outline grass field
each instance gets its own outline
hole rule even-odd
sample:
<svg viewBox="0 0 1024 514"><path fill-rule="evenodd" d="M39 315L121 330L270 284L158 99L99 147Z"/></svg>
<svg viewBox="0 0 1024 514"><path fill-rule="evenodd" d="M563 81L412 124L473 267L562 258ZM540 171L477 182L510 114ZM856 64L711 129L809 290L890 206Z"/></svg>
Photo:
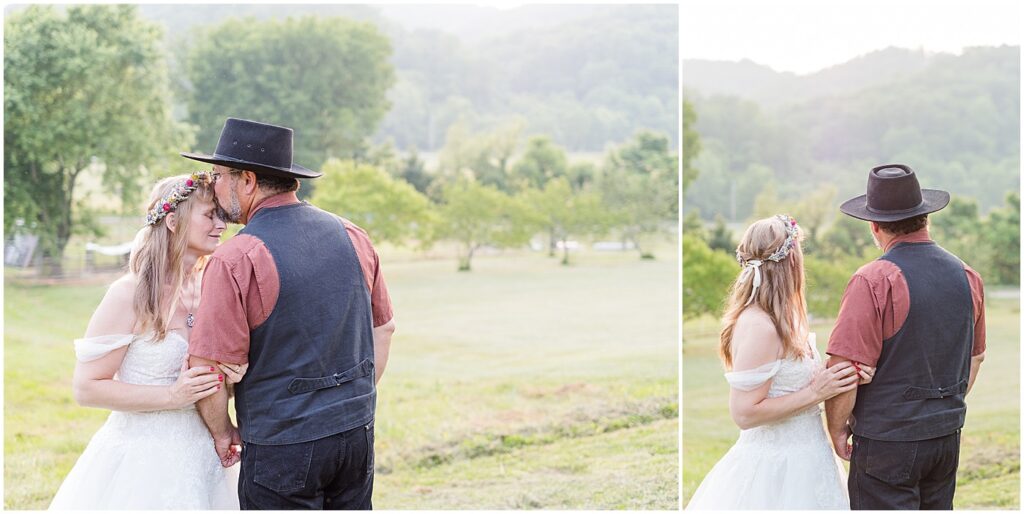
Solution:
<svg viewBox="0 0 1024 514"><path fill-rule="evenodd" d="M634 253L595 253L576 255L573 267L560 266L557 259L526 253L475 259L472 273L455 273L455 259L390 262L384 253L385 274L394 303L398 328L386 373L380 385L376 426L377 473L373 506L379 509L469 509L535 508L558 509L676 509L678 505L677 293L678 265L673 247L666 245L656 261L640 261ZM70 380L74 362L71 340L81 336L106 284L33 287L5 282L5 509L43 509L108 412L78 407L71 398Z"/></svg>
<svg viewBox="0 0 1024 514"><path fill-rule="evenodd" d="M991 297L987 298L987 347L986 358L968 400L968 415L963 433L957 488L954 504L955 509L1017 509L1020 504L1020 434L1019 430L1020 380L1019 360L1020 326L1019 298ZM703 477L734 443L739 433L728 412L728 387L722 375L723 368L716 355L717 323L705 318L686 322L683 327L683 505L687 503ZM818 335L819 350L824 351L831 328L831 323L816 323L812 328Z"/></svg>

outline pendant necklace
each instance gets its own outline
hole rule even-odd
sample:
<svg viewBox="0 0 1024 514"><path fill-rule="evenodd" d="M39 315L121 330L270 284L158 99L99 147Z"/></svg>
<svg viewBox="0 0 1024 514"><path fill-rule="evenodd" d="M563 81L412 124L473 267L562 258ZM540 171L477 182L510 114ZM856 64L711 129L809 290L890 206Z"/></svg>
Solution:
<svg viewBox="0 0 1024 514"><path fill-rule="evenodd" d="M194 314L197 298L195 294L196 292L195 281L193 281L193 286L192 290L193 296L191 304L191 308L189 309L185 320L188 327L191 328L194 326L195 319Z"/></svg>

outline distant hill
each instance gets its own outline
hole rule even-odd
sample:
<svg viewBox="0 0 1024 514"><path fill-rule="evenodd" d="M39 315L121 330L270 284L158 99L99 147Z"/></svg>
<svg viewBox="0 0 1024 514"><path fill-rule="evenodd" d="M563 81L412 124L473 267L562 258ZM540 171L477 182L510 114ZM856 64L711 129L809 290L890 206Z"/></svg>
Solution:
<svg viewBox="0 0 1024 514"><path fill-rule="evenodd" d="M769 67L746 60L735 62L684 59L682 73L683 87L693 89L709 95L720 94L742 97L767 105L794 103L811 98L841 94L892 81L921 70L936 56L919 50L911 50L892 47L869 53L847 62L805 75L799 75L789 72L778 72Z"/></svg>
<svg viewBox="0 0 1024 514"><path fill-rule="evenodd" d="M932 54L889 48L807 76L776 72L754 63L683 62L684 98L694 105L703 148L694 165L701 172L684 197L684 210L696 209L708 220L720 213L731 221L746 220L758 195L771 183L783 199L795 200L823 186L836 187L836 202L863 192L869 168L880 163L902 162L917 169L923 186L940 188L977 201L983 213L1004 203L1006 192L1019 190L1020 146L1020 47L1014 46L968 48L961 55Z"/></svg>
<svg viewBox="0 0 1024 514"><path fill-rule="evenodd" d="M204 29L232 18L278 19L294 15L342 16L372 23L391 39L397 83L388 94L393 106L376 135L377 141L392 140L398 148L434 151L443 146L445 130L460 118L482 131L516 117L526 120L526 133L546 133L571 151L601 151L645 128L660 131L677 140L679 109L677 80L678 54L678 7L673 5L526 5L508 9L468 5L315 5L228 4L160 5L140 5L141 15L166 26L168 48L176 55L183 39L201 37ZM175 111L184 117L183 101Z"/></svg>

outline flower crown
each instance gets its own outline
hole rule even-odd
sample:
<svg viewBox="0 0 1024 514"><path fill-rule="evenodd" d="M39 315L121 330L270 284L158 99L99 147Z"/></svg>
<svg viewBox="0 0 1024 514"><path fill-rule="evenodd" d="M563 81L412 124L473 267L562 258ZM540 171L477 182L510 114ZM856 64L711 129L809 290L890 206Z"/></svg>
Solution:
<svg viewBox="0 0 1024 514"><path fill-rule="evenodd" d="M784 222L787 236L783 244L765 259L775 262L779 262L788 256L795 244L796 238L799 232L799 228L795 219L788 215L780 214L775 217ZM763 262L758 259L743 260L737 248L736 258L743 270L738 280L739 283L745 282L748 278L753 277L753 283L751 293L745 305L749 305L755 297L756 293L762 282L762 277L759 269Z"/></svg>
<svg viewBox="0 0 1024 514"><path fill-rule="evenodd" d="M799 231L799 227L795 218L785 214L779 214L774 217L784 222L786 232L787 236L783 244L765 259L775 262L779 262L788 256L794 246L797 235ZM736 258L740 265L743 266L747 263L741 257L738 249L736 253Z"/></svg>
<svg viewBox="0 0 1024 514"><path fill-rule="evenodd" d="M207 171L194 172L186 179L175 185L167 196L161 198L149 212L146 218L147 225L151 226L156 224L162 220L167 214L174 211L179 203L185 200L203 183L209 183L213 180L211 173Z"/></svg>

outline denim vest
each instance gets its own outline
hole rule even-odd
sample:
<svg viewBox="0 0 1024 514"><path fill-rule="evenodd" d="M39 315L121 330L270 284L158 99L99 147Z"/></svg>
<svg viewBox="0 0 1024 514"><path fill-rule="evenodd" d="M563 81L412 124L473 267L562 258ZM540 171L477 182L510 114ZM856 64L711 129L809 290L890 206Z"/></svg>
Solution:
<svg viewBox="0 0 1024 514"><path fill-rule="evenodd" d="M312 441L367 424L373 420L376 400L372 316L370 297L355 249L339 217L304 203L260 209L240 232L260 239L272 255L280 279L280 293L268 320L250 332L249 368L245 377L236 387L236 406L240 433L245 442L274 445Z"/></svg>
<svg viewBox="0 0 1024 514"><path fill-rule="evenodd" d="M886 441L918 441L953 434L964 425L966 411L965 396L968 383L974 334L974 316L971 290L962 261L933 242L922 243L899 243L879 259L891 261L899 268L908 284L910 300L909 315L900 330L884 342L873 382L859 388L851 422L852 433L867 438Z"/></svg>

